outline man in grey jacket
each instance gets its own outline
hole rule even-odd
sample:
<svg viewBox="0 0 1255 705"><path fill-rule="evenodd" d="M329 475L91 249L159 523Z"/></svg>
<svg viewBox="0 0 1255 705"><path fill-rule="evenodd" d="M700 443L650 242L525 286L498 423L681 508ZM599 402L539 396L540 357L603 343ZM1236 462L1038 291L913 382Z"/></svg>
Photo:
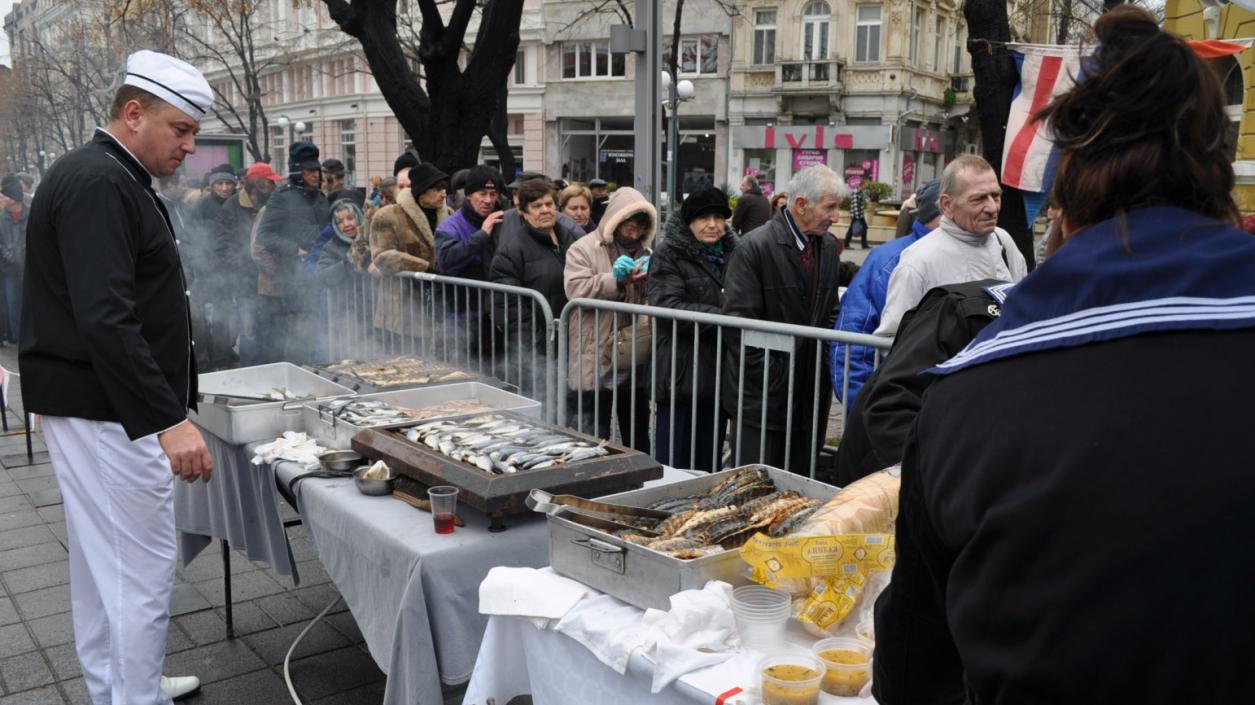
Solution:
<svg viewBox="0 0 1255 705"><path fill-rule="evenodd" d="M25 204L22 183L17 175L9 174L0 179L0 207L5 211L0 217L0 275L6 303L7 327L4 331L0 345L4 345L5 341L17 343L19 337L23 271L25 256L26 227L28 216L28 209Z"/></svg>
<svg viewBox="0 0 1255 705"><path fill-rule="evenodd" d="M1017 282L1027 275L1026 262L1008 233L996 226L1001 204L1001 187L992 166L981 157L974 155L961 155L949 164L943 172L939 202L943 211L940 227L904 250L889 280L885 306L875 335L893 338L905 313L918 305L927 291L939 286L988 279Z"/></svg>

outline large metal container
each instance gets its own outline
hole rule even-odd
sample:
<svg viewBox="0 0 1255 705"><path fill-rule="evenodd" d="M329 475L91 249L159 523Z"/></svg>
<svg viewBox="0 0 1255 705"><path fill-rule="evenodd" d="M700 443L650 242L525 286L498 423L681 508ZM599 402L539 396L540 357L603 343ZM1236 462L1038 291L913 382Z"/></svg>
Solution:
<svg viewBox="0 0 1255 705"><path fill-rule="evenodd" d="M198 377L198 410L190 414L191 420L227 443L237 445L272 439L287 431L304 431L303 401L254 401L218 395L239 395L247 397L262 397L279 387L296 397L321 398L353 394L353 390L330 381L290 363L281 362L203 374Z"/></svg>
<svg viewBox="0 0 1255 705"><path fill-rule="evenodd" d="M419 411L451 401L474 401L494 411L512 411L527 417L539 419L542 415L540 402L478 382L466 382L454 384L358 395L355 399L383 401L393 405ZM418 421L370 426L358 426L319 410L316 403L307 403L304 407L305 430L323 446L338 449L349 449L354 435L366 428L385 428L402 427L466 414L462 411L426 417Z"/></svg>
<svg viewBox="0 0 1255 705"><path fill-rule="evenodd" d="M640 488L645 482L662 477L662 466L650 456L620 445L607 442L608 455L543 469L526 470L510 474L493 474L444 455L423 445L410 442L399 429L374 428L365 430L353 437L352 448L371 460L384 460L397 472L427 486L450 485L460 488L458 503L484 512L493 521L490 530L504 530L503 517L528 512L526 500L531 490L538 488L555 494L596 495ZM529 425L547 428L571 439L597 444L599 439L513 412L493 412L496 416L525 418Z"/></svg>
<svg viewBox="0 0 1255 705"><path fill-rule="evenodd" d="M576 523L559 515L550 515L548 519L550 542L550 562L555 571L643 609L670 609L669 596L684 590L702 588L709 580L720 580L736 586L750 583L748 568L735 549L691 560L682 560L660 552L624 541L608 533ZM644 507L663 499L705 494L739 468L665 485L650 487L598 498L602 502L639 507ZM778 490L794 490L801 495L827 501L836 493L837 488L784 470L765 467Z"/></svg>

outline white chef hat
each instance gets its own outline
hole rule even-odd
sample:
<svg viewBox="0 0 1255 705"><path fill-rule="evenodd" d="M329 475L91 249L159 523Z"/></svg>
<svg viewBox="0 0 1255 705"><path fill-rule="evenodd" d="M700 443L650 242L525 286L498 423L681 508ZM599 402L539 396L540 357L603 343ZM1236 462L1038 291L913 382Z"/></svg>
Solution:
<svg viewBox="0 0 1255 705"><path fill-rule="evenodd" d="M124 84L140 88L171 104L195 120L201 120L212 106L213 96L211 87L200 71L190 64L168 55L148 50L140 50L128 56Z"/></svg>

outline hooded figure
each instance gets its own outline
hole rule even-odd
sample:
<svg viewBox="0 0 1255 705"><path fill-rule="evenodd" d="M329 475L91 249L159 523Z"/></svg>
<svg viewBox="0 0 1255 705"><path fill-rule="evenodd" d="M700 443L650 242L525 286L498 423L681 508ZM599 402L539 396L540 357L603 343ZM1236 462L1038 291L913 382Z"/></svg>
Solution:
<svg viewBox="0 0 1255 705"><path fill-rule="evenodd" d="M568 382L570 389L582 394L582 403L578 398L575 409L586 414L592 406L596 409L597 425L594 434L604 438L609 436L610 401L613 395L619 398L619 420L622 439L631 439L628 419L636 417L634 448L648 452L648 375L644 368L648 363L651 319L641 316L636 319L633 340L633 316L582 315L579 331L571 332ZM657 211L638 190L626 187L618 190L610 200L598 229L577 240L567 253L564 281L567 299L595 298L645 305L651 247L657 230ZM634 396L637 400L635 414L630 407ZM637 368L633 381L633 362Z"/></svg>
<svg viewBox="0 0 1255 705"><path fill-rule="evenodd" d="M366 272L370 262L369 238L366 234L364 213L353 199L341 199L330 207L330 221L319 238L323 243L317 250L317 257L312 266L320 294L320 309L325 335L319 338L318 359L334 361L346 358L356 342L367 338L371 324Z"/></svg>

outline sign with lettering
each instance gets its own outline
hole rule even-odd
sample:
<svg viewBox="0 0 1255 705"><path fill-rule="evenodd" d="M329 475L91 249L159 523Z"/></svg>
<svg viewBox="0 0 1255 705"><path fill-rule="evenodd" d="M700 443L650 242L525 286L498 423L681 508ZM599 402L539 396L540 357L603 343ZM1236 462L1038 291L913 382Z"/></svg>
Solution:
<svg viewBox="0 0 1255 705"><path fill-rule="evenodd" d="M796 171L815 165L827 165L827 151L819 149L795 149L793 152L793 170Z"/></svg>
<svg viewBox="0 0 1255 705"><path fill-rule="evenodd" d="M635 155L632 149L602 149L600 152L600 163L629 164Z"/></svg>
<svg viewBox="0 0 1255 705"><path fill-rule="evenodd" d="M732 128L733 147L743 149L774 149L778 148L823 150L830 149L851 149L880 150L890 148L892 128L886 125L845 125L831 126L825 125L803 126L787 126L740 126Z"/></svg>
<svg viewBox="0 0 1255 705"><path fill-rule="evenodd" d="M906 151L917 151L933 153L939 153L943 150L940 135L937 131L925 128L908 127L903 129L901 133L900 148Z"/></svg>

